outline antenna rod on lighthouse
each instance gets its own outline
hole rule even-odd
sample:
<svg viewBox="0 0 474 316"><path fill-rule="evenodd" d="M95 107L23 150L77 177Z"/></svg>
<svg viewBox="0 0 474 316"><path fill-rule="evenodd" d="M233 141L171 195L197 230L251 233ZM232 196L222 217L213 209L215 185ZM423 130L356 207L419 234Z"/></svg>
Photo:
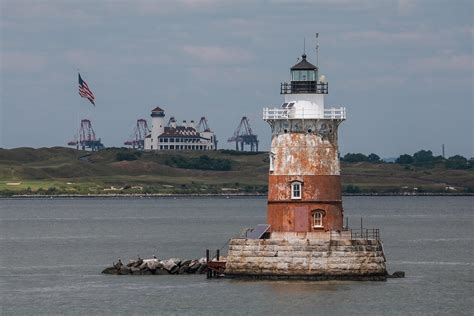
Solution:
<svg viewBox="0 0 474 316"><path fill-rule="evenodd" d="M303 54L306 54L305 47L305 36L304 38L304 45Z"/></svg>
<svg viewBox="0 0 474 316"><path fill-rule="evenodd" d="M319 42L318 44L319 33L316 33L316 65L319 69Z"/></svg>

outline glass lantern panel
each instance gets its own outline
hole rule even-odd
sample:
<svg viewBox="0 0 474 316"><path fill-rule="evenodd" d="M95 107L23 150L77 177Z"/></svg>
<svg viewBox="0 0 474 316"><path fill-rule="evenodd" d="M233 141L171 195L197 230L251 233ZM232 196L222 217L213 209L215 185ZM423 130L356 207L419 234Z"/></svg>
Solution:
<svg viewBox="0 0 474 316"><path fill-rule="evenodd" d="M316 76L315 71L311 70L295 70L293 71L292 72L292 81L315 81Z"/></svg>

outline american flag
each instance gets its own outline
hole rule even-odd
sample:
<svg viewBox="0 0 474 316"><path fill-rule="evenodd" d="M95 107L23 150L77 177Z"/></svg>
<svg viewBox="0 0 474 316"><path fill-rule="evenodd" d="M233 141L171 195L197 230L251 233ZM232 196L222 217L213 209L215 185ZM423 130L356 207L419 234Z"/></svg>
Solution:
<svg viewBox="0 0 474 316"><path fill-rule="evenodd" d="M87 84L81 77L80 73L78 74L79 86L79 94L81 97L86 98L95 106L95 101L94 103L95 97L93 93L89 88Z"/></svg>

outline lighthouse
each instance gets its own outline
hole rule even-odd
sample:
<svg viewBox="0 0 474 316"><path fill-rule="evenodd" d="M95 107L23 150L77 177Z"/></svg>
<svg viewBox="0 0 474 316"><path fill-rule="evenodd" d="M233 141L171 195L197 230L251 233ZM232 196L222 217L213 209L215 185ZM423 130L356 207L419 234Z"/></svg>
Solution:
<svg viewBox="0 0 474 316"><path fill-rule="evenodd" d="M245 278L292 279L323 280L333 279L366 280L385 280L387 274L382 243L379 230L366 228L352 229L343 226L343 214L338 143L338 127L346 118L346 111L344 107L326 107L325 98L328 93L328 85L323 76L319 76L319 68L308 61L307 56L303 54L300 61L290 68L291 80L280 84L280 93L284 98L282 105L278 107L268 107L263 109L263 118L270 126L272 134L269 156L269 173L267 215L267 223L258 225L243 236L231 239L225 265L225 273L226 277Z"/></svg>
<svg viewBox="0 0 474 316"><path fill-rule="evenodd" d="M150 116L152 117L152 122L151 133L145 137L145 150L157 150L159 147L159 141L158 137L163 134L165 127L165 120L164 122L165 113L163 109L159 107L155 107L152 111Z"/></svg>
<svg viewBox="0 0 474 316"><path fill-rule="evenodd" d="M272 133L270 156L269 178L268 211L267 218L272 232L321 232L335 230L342 230L343 222L343 211L341 197L341 187L338 142L338 126L346 119L346 112L344 107L325 107L325 98L328 93L328 83L324 81L323 76L319 77L319 68L307 61L307 56L303 54L299 63L291 67L291 81L287 83L281 83L280 93L284 96L284 101L280 108L264 108L263 113L263 119L270 125Z"/></svg>

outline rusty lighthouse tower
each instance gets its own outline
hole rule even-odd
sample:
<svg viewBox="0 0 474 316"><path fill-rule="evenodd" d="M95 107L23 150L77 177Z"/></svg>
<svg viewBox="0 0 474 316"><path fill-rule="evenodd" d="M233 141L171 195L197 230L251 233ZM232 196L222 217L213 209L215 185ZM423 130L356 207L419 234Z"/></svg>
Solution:
<svg viewBox="0 0 474 316"><path fill-rule="evenodd" d="M263 113L263 119L271 126L272 134L270 157L268 205L268 222L271 226L271 232L320 232L334 230L342 230L343 222L343 211L341 197L340 167L338 153L338 127L346 118L345 108L325 108L325 97L328 93L328 83L324 81L324 76L319 76L319 68L307 61L307 56L303 54L299 63L291 67L291 82L281 84L280 92L284 97L284 102L280 108L264 108Z"/></svg>
<svg viewBox="0 0 474 316"><path fill-rule="evenodd" d="M325 98L328 93L328 84L323 76L319 75L319 68L308 61L304 53L300 61L291 68L291 82L281 84L280 92L284 97L283 104L279 107L263 109L263 119L270 125L272 133L270 154L267 217L267 224L261 224L252 229L243 236L231 239L225 265L225 275L229 277L252 278L324 280L331 279L366 280L385 280L387 275L383 248L378 229L366 229L354 230L343 226L343 214L338 143L338 127L346 118L345 107L325 107Z"/></svg>

